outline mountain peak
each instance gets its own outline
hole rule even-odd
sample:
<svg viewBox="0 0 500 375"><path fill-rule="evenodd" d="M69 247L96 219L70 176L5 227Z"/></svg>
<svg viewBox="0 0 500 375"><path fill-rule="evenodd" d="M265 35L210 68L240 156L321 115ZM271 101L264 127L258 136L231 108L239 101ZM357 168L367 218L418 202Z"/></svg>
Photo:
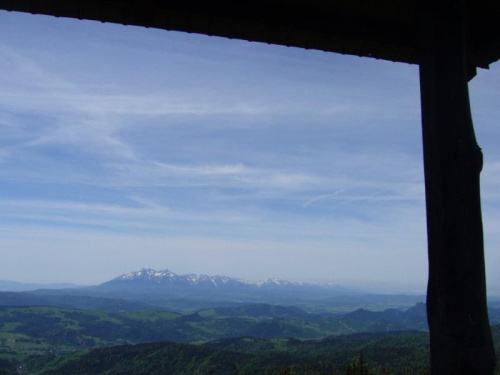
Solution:
<svg viewBox="0 0 500 375"><path fill-rule="evenodd" d="M264 281L252 281L220 275L211 276L203 274L189 274L179 275L167 269L161 270L157 270L150 268L142 268L139 270L126 273L104 284L108 285L113 284L121 284L125 283L129 284L148 285L159 284L173 286L194 286L215 288L220 287L226 288L228 287L277 289L286 288L294 288L307 286L314 287L330 288L334 285L319 285L296 283L285 280L270 278Z"/></svg>
<svg viewBox="0 0 500 375"><path fill-rule="evenodd" d="M158 271L151 268L143 268L138 271L134 271L121 275L113 280L134 280L155 281L159 281L166 278L172 278L178 276L167 269Z"/></svg>

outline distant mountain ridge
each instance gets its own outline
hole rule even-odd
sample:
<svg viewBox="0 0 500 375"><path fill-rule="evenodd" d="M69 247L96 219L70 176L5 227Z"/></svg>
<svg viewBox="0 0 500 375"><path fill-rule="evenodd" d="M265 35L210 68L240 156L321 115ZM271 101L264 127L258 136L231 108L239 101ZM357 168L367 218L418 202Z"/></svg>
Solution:
<svg viewBox="0 0 500 375"><path fill-rule="evenodd" d="M143 268L137 271L128 272L98 285L84 287L63 289L42 289L31 292L36 295L67 296L85 296L144 303L148 305L181 313L193 313L200 310L218 307L234 307L251 304L266 304L298 307L306 311L320 314L336 311L352 311L362 306L377 310L383 310L390 307L404 309L425 300L425 296L407 295L372 295L360 293L336 284L318 284L294 282L276 279L268 279L264 281L254 281L218 275L214 276L191 274L177 274L167 269L157 270L150 268ZM111 309L117 304L111 302Z"/></svg>
<svg viewBox="0 0 500 375"><path fill-rule="evenodd" d="M135 311L146 306L156 309L164 309L181 313L193 313L201 310L215 308L231 308L253 304L264 304L288 306L294 306L310 313L318 314L353 311L362 307L367 307L373 310L384 310L388 308L405 309L425 300L425 296L413 295L384 295L364 294L337 284L318 284L294 282L276 279L268 279L264 281L251 281L243 279L217 275L177 274L167 269L157 270L150 268L143 268L139 270L126 273L98 285L58 289L39 289L17 294L0 294L0 306L40 305L79 308L101 309L108 311Z"/></svg>
<svg viewBox="0 0 500 375"><path fill-rule="evenodd" d="M0 280L0 291L11 292L31 291L39 289L59 289L76 288L80 286L72 283L53 283L49 284L29 283L24 283L15 281L5 280Z"/></svg>
<svg viewBox="0 0 500 375"><path fill-rule="evenodd" d="M314 287L319 288L334 288L337 286L331 283L327 284L310 284L270 278L264 281L250 281L245 279L216 275L215 276L192 274L177 274L167 269L163 270L156 270L149 268L143 268L138 271L133 271L119 276L107 282L100 284L103 287L121 286L134 284L138 285L147 286L159 285L181 287L228 288L262 288L262 289Z"/></svg>
<svg viewBox="0 0 500 375"><path fill-rule="evenodd" d="M335 284L319 284L297 283L276 279L269 279L265 281L251 281L239 278L218 275L214 276L193 274L177 274L167 269L157 270L150 268L143 268L139 270L126 273L99 285L79 290L78 292L93 296L110 297L143 302L153 305L161 306L169 310L179 312L190 312L215 307L232 307L243 304L266 303L277 305L295 305L302 308L304 304L318 306L315 302L330 304L328 300L337 296L353 293Z"/></svg>
<svg viewBox="0 0 500 375"><path fill-rule="evenodd" d="M10 307L15 306L46 306L87 310L98 310L110 312L133 311L138 311L151 309L160 310L165 310L161 307L137 301L127 301L122 299L98 297L85 295L55 294L42 294L41 291L50 292L58 292L59 290L46 290L22 292L8 292L0 291L0 306ZM63 290L61 292L65 293L67 291Z"/></svg>

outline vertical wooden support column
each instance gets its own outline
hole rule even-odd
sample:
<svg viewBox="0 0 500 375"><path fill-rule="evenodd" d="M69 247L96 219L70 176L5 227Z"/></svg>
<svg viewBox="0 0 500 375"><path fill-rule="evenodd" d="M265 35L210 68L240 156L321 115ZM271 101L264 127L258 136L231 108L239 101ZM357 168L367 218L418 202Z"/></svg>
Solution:
<svg viewBox="0 0 500 375"><path fill-rule="evenodd" d="M429 274L427 308L431 345L431 369L433 375L492 375L495 367L495 358L487 312L479 174L482 168L482 153L476 142L471 115L468 91L468 79L473 65L467 63L467 31L465 5L463 0L421 0L420 19L420 75L428 238Z"/></svg>

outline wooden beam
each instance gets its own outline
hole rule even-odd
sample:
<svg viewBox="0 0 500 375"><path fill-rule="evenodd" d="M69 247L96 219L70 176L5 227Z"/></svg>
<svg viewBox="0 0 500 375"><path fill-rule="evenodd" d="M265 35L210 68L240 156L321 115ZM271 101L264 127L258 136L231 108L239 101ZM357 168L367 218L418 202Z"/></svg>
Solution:
<svg viewBox="0 0 500 375"><path fill-rule="evenodd" d="M482 153L476 142L470 109L468 90L468 80L470 72L467 61L467 24L464 0L422 0L420 15L420 74L428 239L429 273L427 308L431 345L431 369L433 375L492 375L495 367L495 356L488 319L483 247L483 235L480 196L480 174L482 167Z"/></svg>
<svg viewBox="0 0 500 375"><path fill-rule="evenodd" d="M339 10L336 2L312 3L305 1L275 0L245 0L239 1L217 0L206 2L187 0L181 1L161 0L0 0L0 9L38 14L84 19L204 34L244 40L373 57L411 63L416 63L416 28L414 24L406 24L398 18L381 19L357 12ZM385 7L396 6L398 2L394 0L393 4L385 4ZM410 7L415 0L405 6Z"/></svg>

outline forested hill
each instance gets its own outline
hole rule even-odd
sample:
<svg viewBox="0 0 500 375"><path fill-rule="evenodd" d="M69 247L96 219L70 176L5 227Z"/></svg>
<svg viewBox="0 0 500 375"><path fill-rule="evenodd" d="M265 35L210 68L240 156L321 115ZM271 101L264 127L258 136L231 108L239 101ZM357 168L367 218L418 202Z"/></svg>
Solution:
<svg viewBox="0 0 500 375"><path fill-rule="evenodd" d="M85 375L123 375L127 374L146 375L189 375L193 374L242 375L342 375L354 374L375 375L429 375L429 342L428 333L404 331L406 332L368 333L338 336L316 341L302 341L294 339L276 339L270 340L250 338L240 338L219 340L200 345L161 343L120 346L73 354L66 357L46 357L43 361L33 362L28 370L35 375L64 375L68 374ZM500 326L492 326L493 335L498 359L500 343ZM494 375L500 374L499 368Z"/></svg>
<svg viewBox="0 0 500 375"><path fill-rule="evenodd" d="M46 352L48 348L61 350L89 348L114 345L122 343L135 343L161 341L183 342L206 341L223 338L248 336L259 338L274 338L293 337L301 339L318 339L330 335L350 334L356 332L384 332L390 330L426 330L425 305L419 304L405 312L388 310L376 313L369 319L371 313L363 310L341 315L321 315L309 314L295 307L289 307L259 304L230 308L216 308L185 315L162 311L147 310L137 312L115 313L100 311L75 310L51 307L0 307L0 349L12 351L22 351L26 345L33 352Z"/></svg>
<svg viewBox="0 0 500 375"><path fill-rule="evenodd" d="M115 312L127 311L132 312L155 309L156 310L163 310L163 308L155 305L151 305L140 301L130 301L108 297L97 297L93 296L65 294L72 290L56 290L57 294L49 294L42 291L30 292L0 292L0 306L10 307L27 306L50 306L63 308Z"/></svg>
<svg viewBox="0 0 500 375"><path fill-rule="evenodd" d="M199 346L167 343L142 344L133 346L121 346L94 350L84 354L79 353L70 356L32 364L31 370L40 375L64 375L68 374L85 375L97 374L112 375L138 374L161 375L215 374L219 375L296 374L312 374L325 375L344 374L350 364L359 364L359 357L362 352L363 361L371 372L365 374L384 374L413 375L422 374L428 367L429 346L427 333L401 332L397 333L360 334L330 338L318 341L301 341L294 339L283 339L267 340L248 338L222 340ZM45 370L36 372L40 367Z"/></svg>
<svg viewBox="0 0 500 375"><path fill-rule="evenodd" d="M386 331L412 325L421 326L425 320L425 305L419 304L405 312L389 310L383 312L357 311L341 315L319 316L306 313L294 307L252 305L235 308L210 309L187 315L158 311L145 311L130 313L116 313L72 310L49 307L34 307L0 308L0 374L18 374L18 368L29 369L29 374L191 374L195 373L208 374L343 374L349 364L363 351L366 363L370 365L371 374L389 374L397 369L399 375L421 375L428 363L428 336L426 332ZM198 345L163 343L132 345L121 345L165 340L183 342L193 342ZM307 338L322 337L329 332L336 335L320 340L301 341L291 336ZM500 326L493 326L493 332L497 350L500 340Z"/></svg>

